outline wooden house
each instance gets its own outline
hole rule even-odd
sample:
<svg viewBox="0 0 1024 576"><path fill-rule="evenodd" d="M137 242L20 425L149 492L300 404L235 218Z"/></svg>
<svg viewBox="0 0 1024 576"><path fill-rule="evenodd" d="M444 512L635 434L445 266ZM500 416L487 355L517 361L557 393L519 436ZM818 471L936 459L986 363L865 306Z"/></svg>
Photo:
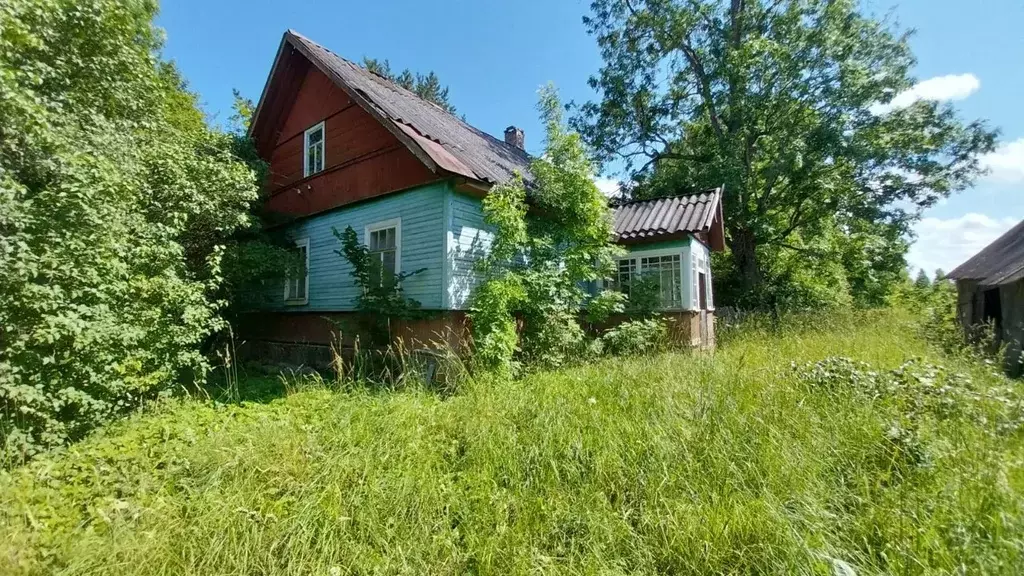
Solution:
<svg viewBox="0 0 1024 576"><path fill-rule="evenodd" d="M965 329L984 323L991 323L995 329L996 344L1006 347L1006 370L1012 375L1020 375L1022 371L1022 342L1024 338L1024 222L1021 222L970 259L945 276L956 281L958 297L958 318Z"/></svg>
<svg viewBox="0 0 1024 576"><path fill-rule="evenodd" d="M347 261L335 252L341 245L331 230L352 227L373 255L394 272L423 270L402 282L405 294L433 313L429 319L400 327L411 337L425 340L443 332L462 337L473 290L480 280L473 264L488 251L492 235L484 221L481 200L491 187L520 173L529 181L530 158L524 149L524 132L509 126L501 140L473 127L439 107L290 30L282 40L248 132L271 173L263 208L283 222L277 229L288 237L306 263L305 277L289 279L272 292L281 296L241 326L244 340L281 347L328 345L337 320L353 313L358 292ZM684 319L684 337L695 346L713 340L713 305L709 253L724 246L720 189L705 193L615 206L615 239L628 248L629 256L618 263L618 276L609 283L626 288L632 275L644 273L660 279L663 309Z"/></svg>

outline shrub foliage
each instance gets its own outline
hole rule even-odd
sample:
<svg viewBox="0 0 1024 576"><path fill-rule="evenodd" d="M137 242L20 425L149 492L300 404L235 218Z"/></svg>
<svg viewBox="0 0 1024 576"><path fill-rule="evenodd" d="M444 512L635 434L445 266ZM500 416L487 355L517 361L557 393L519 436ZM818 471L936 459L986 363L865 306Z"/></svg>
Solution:
<svg viewBox="0 0 1024 576"><path fill-rule="evenodd" d="M578 319L586 296L580 285L606 277L618 248L611 243L611 223L607 200L593 182L593 170L579 136L564 129L559 99L551 86L541 90L539 107L546 129L546 152L531 164L532 179L528 188L521 176L493 188L483 202L485 220L496 230L491 252L480 264L489 279L476 292L472 315L474 340L478 361L486 368L509 372L523 363L545 367L560 366L572 354L582 349L585 337ZM517 331L517 317L522 323Z"/></svg>
<svg viewBox="0 0 1024 576"><path fill-rule="evenodd" d="M354 302L360 313L360 329L367 334L373 345L386 346L392 342L391 320L412 319L422 314L421 305L417 300L405 297L401 282L411 276L423 272L425 267L411 272L394 273L383 269L379 260L373 259L367 246L359 242L357 233L350 225L342 232L332 229L334 235L342 243L342 248L334 252L346 259L352 267L351 275L360 289L359 293Z"/></svg>
<svg viewBox="0 0 1024 576"><path fill-rule="evenodd" d="M240 145L235 137L208 129L197 103L172 65L158 58L161 33L152 25L157 3L145 0L9 0L0 4L0 442L5 457L23 458L43 448L78 438L90 429L180 381L202 376L208 367L199 347L222 324L218 317L221 262L231 233L250 225L249 206L258 197L255 172L238 157Z"/></svg>

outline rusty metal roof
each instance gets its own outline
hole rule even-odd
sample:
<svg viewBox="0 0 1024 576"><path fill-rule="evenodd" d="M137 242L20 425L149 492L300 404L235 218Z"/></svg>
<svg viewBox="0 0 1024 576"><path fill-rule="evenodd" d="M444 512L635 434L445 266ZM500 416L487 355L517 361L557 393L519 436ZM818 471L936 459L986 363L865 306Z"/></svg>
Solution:
<svg viewBox="0 0 1024 576"><path fill-rule="evenodd" d="M670 239L688 234L710 232L718 217L717 223L721 225L721 208L722 188L697 193L647 200L628 202L613 206L614 230L614 239L618 242L654 241L661 239Z"/></svg>
<svg viewBox="0 0 1024 576"><path fill-rule="evenodd" d="M291 44L370 112L380 120L423 161L425 155L439 168L449 173L491 184L507 181L518 171L528 182L531 158L526 152L472 126L438 106L422 99L415 94L335 54L326 48L289 29L285 34L283 41Z"/></svg>
<svg viewBox="0 0 1024 576"><path fill-rule="evenodd" d="M1013 283L1024 278L1024 220L971 258L946 275L945 277L960 280L975 280L985 286L994 286Z"/></svg>

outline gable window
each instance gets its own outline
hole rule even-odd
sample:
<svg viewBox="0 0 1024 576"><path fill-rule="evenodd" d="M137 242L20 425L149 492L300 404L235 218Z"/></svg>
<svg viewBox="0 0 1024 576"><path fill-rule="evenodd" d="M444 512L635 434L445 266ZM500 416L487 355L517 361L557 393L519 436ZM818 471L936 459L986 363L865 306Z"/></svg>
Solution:
<svg viewBox="0 0 1024 576"><path fill-rule="evenodd" d="M308 303L309 258L309 238L296 241L294 251L297 257L299 264L299 270L288 274L286 278L284 295L285 303L291 305L302 305Z"/></svg>
<svg viewBox="0 0 1024 576"><path fill-rule="evenodd" d="M366 240L369 254L372 261L375 265L373 273L375 276L372 280L377 284L382 286L386 282L393 282L396 275L401 274L401 264L400 260L401 248L401 219L394 219L376 223L366 227Z"/></svg>
<svg viewBox="0 0 1024 576"><path fill-rule="evenodd" d="M323 121L306 130L304 134L304 178L322 171L324 167L325 137L325 125Z"/></svg>

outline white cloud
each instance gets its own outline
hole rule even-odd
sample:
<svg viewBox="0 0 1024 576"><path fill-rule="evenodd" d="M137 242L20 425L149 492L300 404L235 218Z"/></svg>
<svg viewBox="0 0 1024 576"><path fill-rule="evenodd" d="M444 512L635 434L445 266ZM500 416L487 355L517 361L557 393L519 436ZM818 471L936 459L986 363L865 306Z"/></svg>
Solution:
<svg viewBox="0 0 1024 576"><path fill-rule="evenodd" d="M960 217L945 219L931 217L922 219L915 226L917 238L907 254L907 261L912 269L923 268L930 276L938 267L948 272L974 255L1017 223L1014 218L995 218L979 213L967 213Z"/></svg>
<svg viewBox="0 0 1024 576"><path fill-rule="evenodd" d="M1020 138L1014 141L1002 144L994 151L981 157L982 166L991 170L987 178L994 181L1010 183L1024 183L1024 138Z"/></svg>
<svg viewBox="0 0 1024 576"><path fill-rule="evenodd" d="M871 107L871 111L875 114L883 114L893 110L907 107L920 100L939 101L951 101L962 100L968 97L980 88L980 80L971 73L964 74L939 76L925 80L898 94L887 104L876 104Z"/></svg>
<svg viewBox="0 0 1024 576"><path fill-rule="evenodd" d="M611 178L595 178L594 183L603 194L608 197L611 198L617 195L620 189L618 181Z"/></svg>

